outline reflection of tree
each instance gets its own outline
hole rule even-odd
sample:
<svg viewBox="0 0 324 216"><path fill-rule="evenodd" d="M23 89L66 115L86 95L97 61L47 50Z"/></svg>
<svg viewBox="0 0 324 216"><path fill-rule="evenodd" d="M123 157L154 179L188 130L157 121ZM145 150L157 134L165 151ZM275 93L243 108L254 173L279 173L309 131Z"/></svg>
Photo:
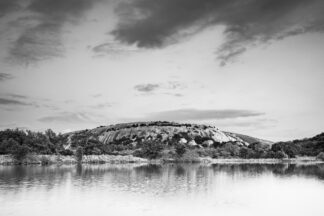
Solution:
<svg viewBox="0 0 324 216"><path fill-rule="evenodd" d="M226 164L216 164L211 166L196 164L177 164L155 165L128 165L94 165L48 166L16 166L0 167L0 190L5 187L5 191L11 190L17 192L24 189L41 188L47 190L51 190L56 187L67 183L77 188L88 188L100 186L115 190L123 190L132 192L151 193L155 195L160 195L172 193L182 193L184 194L202 192L203 193L211 193L214 185L219 184L219 180L224 176L234 178L255 178L262 175L271 174L280 177L298 176L315 178L324 180L324 164L310 165L282 164Z"/></svg>
<svg viewBox="0 0 324 216"><path fill-rule="evenodd" d="M324 178L324 164L311 165L296 165L292 164L288 166L288 167L285 171L284 169L284 173L280 173L279 175L288 176L301 176L312 177L317 178L323 180Z"/></svg>
<svg viewBox="0 0 324 216"><path fill-rule="evenodd" d="M261 175L267 173L272 173L278 176L286 177L293 176L305 176L312 177L320 179L324 179L324 164L301 165L295 164L234 164L230 165L226 164L216 164L212 166L214 172L224 172L230 175L234 175L253 176Z"/></svg>
<svg viewBox="0 0 324 216"><path fill-rule="evenodd" d="M48 190L52 189L56 185L58 185L65 181L67 177L69 172L69 168L65 167L61 167L59 168L55 167L31 166L15 166L1 167L0 165L0 186L6 186L6 188L11 190L18 191L25 188L40 187L44 187Z"/></svg>
<svg viewBox="0 0 324 216"><path fill-rule="evenodd" d="M149 178L153 178L155 176L160 176L162 173L162 166L160 165L152 164L148 164L150 165L135 167L134 169L136 173L136 175L143 175L145 177Z"/></svg>

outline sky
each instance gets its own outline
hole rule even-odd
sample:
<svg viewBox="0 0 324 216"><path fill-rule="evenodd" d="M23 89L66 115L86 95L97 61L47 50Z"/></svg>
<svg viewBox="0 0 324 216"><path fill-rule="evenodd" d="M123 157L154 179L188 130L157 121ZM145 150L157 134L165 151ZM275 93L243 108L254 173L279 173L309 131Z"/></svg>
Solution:
<svg viewBox="0 0 324 216"><path fill-rule="evenodd" d="M240 133L274 141L283 141L313 136L324 131L324 1L319 0L98 0L0 0L0 129L17 128L43 131L48 128L61 133L82 129L125 122L162 120L213 125L222 130Z"/></svg>

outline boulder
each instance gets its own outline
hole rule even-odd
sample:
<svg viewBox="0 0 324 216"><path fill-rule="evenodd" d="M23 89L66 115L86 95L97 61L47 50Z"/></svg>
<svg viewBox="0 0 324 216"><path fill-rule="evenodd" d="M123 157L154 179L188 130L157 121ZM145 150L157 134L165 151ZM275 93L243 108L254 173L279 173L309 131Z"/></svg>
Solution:
<svg viewBox="0 0 324 216"><path fill-rule="evenodd" d="M187 142L188 141L184 138L181 138L179 141L180 144L186 144Z"/></svg>
<svg viewBox="0 0 324 216"><path fill-rule="evenodd" d="M194 141L196 140L192 140L188 142L188 146L190 146L195 147L199 145Z"/></svg>
<svg viewBox="0 0 324 216"><path fill-rule="evenodd" d="M202 145L204 146L208 146L208 147L214 144L214 141L212 140L207 140L203 142Z"/></svg>

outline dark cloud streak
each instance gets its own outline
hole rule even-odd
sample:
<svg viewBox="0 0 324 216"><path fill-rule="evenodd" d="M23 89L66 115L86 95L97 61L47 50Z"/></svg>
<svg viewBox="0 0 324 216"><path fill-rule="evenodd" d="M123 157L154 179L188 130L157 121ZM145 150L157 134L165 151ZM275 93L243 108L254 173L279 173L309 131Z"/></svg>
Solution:
<svg viewBox="0 0 324 216"><path fill-rule="evenodd" d="M43 117L39 119L37 119L41 122L51 123L52 122L59 122L74 123L91 122L93 121L85 114L83 113L77 113L61 112L63 113L59 113L56 115Z"/></svg>
<svg viewBox="0 0 324 216"><path fill-rule="evenodd" d="M103 43L95 46L90 50L94 53L94 57L114 56L118 57L119 56L126 56L130 54L138 52L137 51L137 50L115 42L114 43L108 42L110 43Z"/></svg>
<svg viewBox="0 0 324 216"><path fill-rule="evenodd" d="M0 3L0 18L9 12L14 11L12 10L16 10L20 8L19 3L18 5L19 0L1 0Z"/></svg>
<svg viewBox="0 0 324 216"><path fill-rule="evenodd" d="M78 23L86 11L90 10L95 3L100 0L31 0L29 5L23 9L36 14L33 17L35 24L24 31L13 44L10 53L9 60L18 63L29 64L52 58L63 57L65 51L62 42L63 26L67 23L71 23L75 24Z"/></svg>
<svg viewBox="0 0 324 216"><path fill-rule="evenodd" d="M160 89L160 85L158 84L140 84L138 85L137 85L133 88L136 90L143 93L150 93L158 89L159 87Z"/></svg>
<svg viewBox="0 0 324 216"><path fill-rule="evenodd" d="M223 66L243 53L250 47L258 44L308 32L316 32L323 31L324 21L324 1L320 0L213 0L135 0L127 3L122 3L116 11L120 18L120 22L112 32L116 39L124 43L131 44L135 44L139 47L149 48L162 47L176 41L181 40L182 35L180 31L187 30L186 35L195 34L197 30L213 25L220 25L225 26L225 41L217 51L217 56ZM193 29L191 33L188 29Z"/></svg>
<svg viewBox="0 0 324 216"><path fill-rule="evenodd" d="M224 110L207 110L187 109L178 109L180 110L175 110L165 111L154 113L149 114L146 118L152 120L167 120L176 121L197 120L202 120L223 119L232 119L239 118L254 117L264 115L264 113L247 110L226 109Z"/></svg>
<svg viewBox="0 0 324 216"><path fill-rule="evenodd" d="M13 79L14 78L11 74L5 73L0 73L0 82L3 81L10 80L8 79Z"/></svg>
<svg viewBox="0 0 324 216"><path fill-rule="evenodd" d="M27 30L16 40L14 45L10 51L10 55L13 61L17 61L19 63L23 63L28 64L48 59L62 56L64 49L60 37L60 30L61 26L57 24L45 23L41 24L37 26Z"/></svg>
<svg viewBox="0 0 324 216"><path fill-rule="evenodd" d="M82 112L62 112L52 115L43 117L38 119L38 121L46 123L51 123L55 122L60 123L94 123L98 122L94 119L100 118L99 119L104 117L100 116L95 116L90 113Z"/></svg>
<svg viewBox="0 0 324 216"><path fill-rule="evenodd" d="M28 99L28 97L24 95L10 93L10 94L7 95L13 98L26 99Z"/></svg>
<svg viewBox="0 0 324 216"><path fill-rule="evenodd" d="M12 99L0 98L0 105L13 106L34 106L34 104L32 103L28 103L23 101Z"/></svg>

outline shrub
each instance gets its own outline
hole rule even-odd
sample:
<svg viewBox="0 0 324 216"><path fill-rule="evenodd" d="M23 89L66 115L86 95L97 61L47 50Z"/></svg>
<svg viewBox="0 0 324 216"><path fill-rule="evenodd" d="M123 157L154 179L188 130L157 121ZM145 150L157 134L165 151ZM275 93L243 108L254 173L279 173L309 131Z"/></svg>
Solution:
<svg viewBox="0 0 324 216"><path fill-rule="evenodd" d="M41 165L47 165L51 163L51 161L48 157L44 156L43 155L40 159Z"/></svg>
<svg viewBox="0 0 324 216"><path fill-rule="evenodd" d="M324 152L322 152L318 154L316 158L320 160L324 161Z"/></svg>
<svg viewBox="0 0 324 216"><path fill-rule="evenodd" d="M296 156L297 155L301 153L301 148L295 144L293 143L288 143L280 142L272 145L271 150L275 152L280 151L281 151L288 155L290 159L291 158L295 158Z"/></svg>
<svg viewBox="0 0 324 216"><path fill-rule="evenodd" d="M245 158L245 159L249 158L249 151L252 151L250 149L246 148L241 148L239 154L241 158Z"/></svg>
<svg viewBox="0 0 324 216"><path fill-rule="evenodd" d="M239 153L239 157L242 158L248 159L255 158L259 158L261 157L261 153L255 152L253 149L245 147L241 147L243 148L240 148Z"/></svg>
<svg viewBox="0 0 324 216"><path fill-rule="evenodd" d="M288 148L290 149L286 149L285 152L288 156L290 158L296 158L296 156L297 152L295 150Z"/></svg>
<svg viewBox="0 0 324 216"><path fill-rule="evenodd" d="M4 141L0 142L0 154L9 154L10 152L10 142L9 144L8 140L2 140Z"/></svg>
<svg viewBox="0 0 324 216"><path fill-rule="evenodd" d="M212 147L217 148L221 146L221 143L219 142L214 142L212 145Z"/></svg>
<svg viewBox="0 0 324 216"><path fill-rule="evenodd" d="M11 154L13 155L13 157L19 161L24 160L22 159L26 159L25 158L29 152L29 148L25 145L20 145L14 150L13 150Z"/></svg>
<svg viewBox="0 0 324 216"><path fill-rule="evenodd" d="M183 155L186 151L186 146L182 144L178 144L175 146L175 150L178 156L180 157L184 156Z"/></svg>
<svg viewBox="0 0 324 216"><path fill-rule="evenodd" d="M275 153L275 158L280 159L287 159L288 157L289 156L282 151L278 151L276 152Z"/></svg>
<svg viewBox="0 0 324 216"><path fill-rule="evenodd" d="M229 143L227 143L221 148L225 149L223 150L229 153L231 155L229 156L233 156L236 157L240 155L240 147L235 143L227 142Z"/></svg>
<svg viewBox="0 0 324 216"><path fill-rule="evenodd" d="M26 157L29 152L29 148L25 145L20 145L19 143L12 139L9 139L9 141L10 151L9 151L10 153L16 160L21 161L26 158Z"/></svg>
<svg viewBox="0 0 324 216"><path fill-rule="evenodd" d="M58 152L58 153L65 156L70 155L68 156L73 155L73 151L72 151L69 149L64 149Z"/></svg>
<svg viewBox="0 0 324 216"><path fill-rule="evenodd" d="M143 157L143 154L142 149L137 149L133 152L133 156L138 157Z"/></svg>
<svg viewBox="0 0 324 216"><path fill-rule="evenodd" d="M190 163L200 162L200 160L199 156L196 151L186 151L180 160L180 162L192 162Z"/></svg>
<svg viewBox="0 0 324 216"><path fill-rule="evenodd" d="M223 149L219 149L218 151L219 153L219 157L222 158L232 158L231 155L231 153Z"/></svg>
<svg viewBox="0 0 324 216"><path fill-rule="evenodd" d="M210 137L206 137L196 136L194 139L197 144L201 144L205 141L210 140Z"/></svg>
<svg viewBox="0 0 324 216"><path fill-rule="evenodd" d="M77 147L75 154L76 159L78 163L81 163L83 158L83 149L80 145L79 147Z"/></svg>
<svg viewBox="0 0 324 216"><path fill-rule="evenodd" d="M157 142L152 140L147 140L149 141L144 141L141 146L142 146L142 148L135 151L134 151L133 155L139 157L147 158L151 159L155 159L161 156L161 152L163 149L162 143Z"/></svg>
<svg viewBox="0 0 324 216"><path fill-rule="evenodd" d="M272 151L268 151L266 154L266 158L276 158L276 153Z"/></svg>
<svg viewBox="0 0 324 216"><path fill-rule="evenodd" d="M221 154L219 150L220 149L208 148L204 148L200 149L197 149L196 151L200 157L205 157L218 158Z"/></svg>
<svg viewBox="0 0 324 216"><path fill-rule="evenodd" d="M266 151L270 149L270 146L269 145L258 142L253 142L255 143L251 143L249 146L249 148L253 149L255 151Z"/></svg>
<svg viewBox="0 0 324 216"><path fill-rule="evenodd" d="M160 155L162 159L166 160L171 159L175 159L180 157L178 155L174 150L170 149L165 149L161 151Z"/></svg>

